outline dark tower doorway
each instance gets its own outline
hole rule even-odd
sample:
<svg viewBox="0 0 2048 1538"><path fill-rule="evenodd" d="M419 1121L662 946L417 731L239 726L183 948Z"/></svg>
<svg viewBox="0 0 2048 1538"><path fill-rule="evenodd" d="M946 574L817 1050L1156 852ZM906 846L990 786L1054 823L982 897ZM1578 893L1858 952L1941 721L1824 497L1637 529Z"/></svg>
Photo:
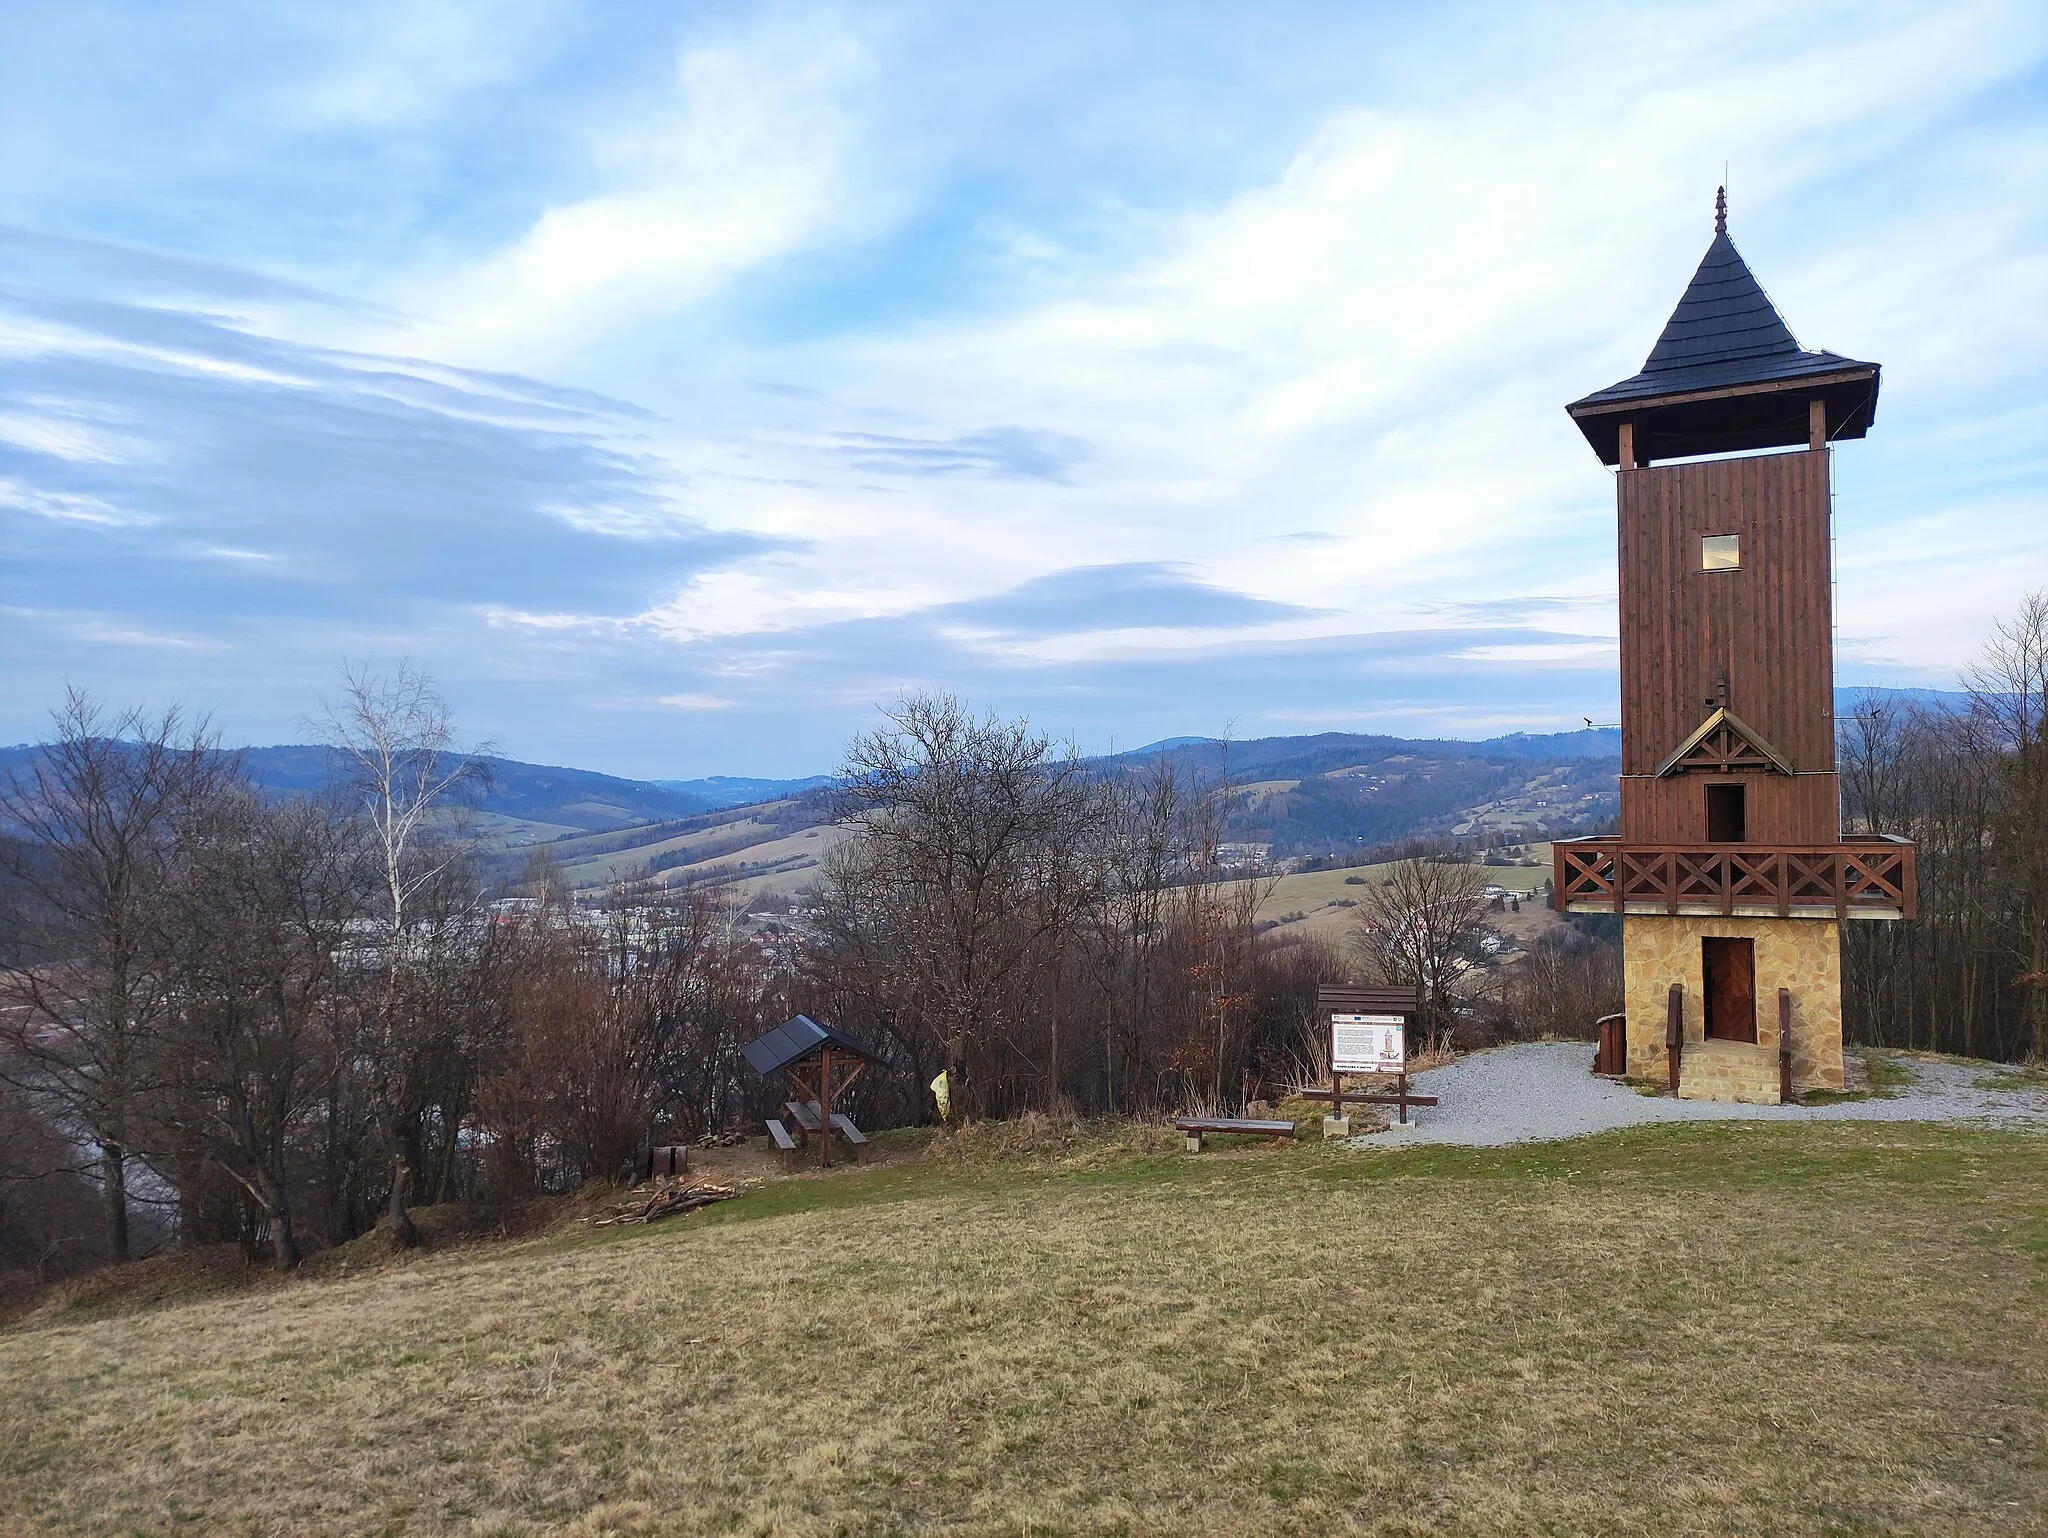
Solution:
<svg viewBox="0 0 2048 1538"><path fill-rule="evenodd" d="M1710 843L1740 843L1746 841L1746 787L1739 783L1729 784L1710 784L1706 786L1707 838Z"/></svg>
<svg viewBox="0 0 2048 1538"><path fill-rule="evenodd" d="M1705 1034L1710 1039L1757 1042L1754 940L1721 937L1703 939L1703 970L1705 981Z"/></svg>

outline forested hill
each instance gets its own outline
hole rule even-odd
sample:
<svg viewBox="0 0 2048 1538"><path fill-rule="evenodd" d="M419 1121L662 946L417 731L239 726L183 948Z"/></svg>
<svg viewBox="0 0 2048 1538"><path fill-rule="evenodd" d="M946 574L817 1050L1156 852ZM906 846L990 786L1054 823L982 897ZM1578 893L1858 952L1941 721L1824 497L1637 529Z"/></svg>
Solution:
<svg viewBox="0 0 2048 1538"><path fill-rule="evenodd" d="M1404 839L1489 836L1529 838L1592 830L1616 815L1620 734L1610 727L1558 734L1516 734L1478 742L1335 733L1231 743L1182 741L1151 746L1123 757L1129 766L1162 759L1211 783L1224 778L1241 789L1233 801L1227 833L1236 842L1263 845L1270 859L1342 856Z"/></svg>
<svg viewBox="0 0 2048 1538"><path fill-rule="evenodd" d="M824 781L821 777L789 781L723 777L655 782L633 780L584 769L534 764L493 756L485 760L490 772L477 806L489 835L523 843L575 833L605 832L683 818L793 793ZM318 794L347 777L333 750L319 745L291 744L239 749L248 775L266 791L276 795ZM0 775L26 764L36 750L32 745L0 747Z"/></svg>

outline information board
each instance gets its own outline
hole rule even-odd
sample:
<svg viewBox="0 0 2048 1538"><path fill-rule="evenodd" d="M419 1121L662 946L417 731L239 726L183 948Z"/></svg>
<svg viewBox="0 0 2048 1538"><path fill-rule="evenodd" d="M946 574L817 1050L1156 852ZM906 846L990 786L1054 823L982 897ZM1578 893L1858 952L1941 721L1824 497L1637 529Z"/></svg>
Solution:
<svg viewBox="0 0 2048 1538"><path fill-rule="evenodd" d="M1400 1073L1405 1072L1405 1022L1403 1016L1387 1014L1337 1014L1332 1015L1332 1062L1334 1071L1341 1074Z"/></svg>

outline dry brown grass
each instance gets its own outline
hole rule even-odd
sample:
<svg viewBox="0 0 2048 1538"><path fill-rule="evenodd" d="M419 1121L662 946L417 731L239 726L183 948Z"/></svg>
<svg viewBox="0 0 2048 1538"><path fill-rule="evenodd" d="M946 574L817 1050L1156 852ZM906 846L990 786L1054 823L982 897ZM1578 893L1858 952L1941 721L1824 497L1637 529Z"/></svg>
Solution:
<svg viewBox="0 0 2048 1538"><path fill-rule="evenodd" d="M122 1316L49 1320L0 1334L0 1526L55 1532L510 1534L1250 1532L1303 1533L2039 1533L2048 1492L2048 1146L2030 1135L1836 1124L1804 1128L1738 1124L1651 1128L1532 1150L1356 1152L1313 1147L1256 1158L1130 1157L1094 1170L913 1161L857 1174L770 1183L739 1200L649 1229L520 1241L415 1261L376 1276L326 1279Z"/></svg>
<svg viewBox="0 0 2048 1538"><path fill-rule="evenodd" d="M921 1157L936 1164L998 1166L1030 1162L1053 1162L1068 1168L1095 1168L1132 1155L1164 1154L1182 1146L1182 1137L1170 1124L1113 1117L1089 1119L1068 1111L1045 1113L1033 1110L1014 1118L968 1122L957 1127L937 1129L926 1142Z"/></svg>

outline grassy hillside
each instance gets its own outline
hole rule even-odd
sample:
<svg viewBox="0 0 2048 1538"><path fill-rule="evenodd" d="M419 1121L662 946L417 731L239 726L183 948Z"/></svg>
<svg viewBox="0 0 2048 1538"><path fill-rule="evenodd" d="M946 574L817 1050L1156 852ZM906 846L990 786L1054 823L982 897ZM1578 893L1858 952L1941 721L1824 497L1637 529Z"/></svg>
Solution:
<svg viewBox="0 0 2048 1538"><path fill-rule="evenodd" d="M1356 920L1356 905L1368 887L1385 879L1392 867L1387 864L1292 873L1259 881L1262 896L1255 919L1270 923L1284 935L1306 934L1341 943ZM1529 898L1552 874L1552 845L1539 842L1520 847L1519 852L1536 863L1478 868L1483 879L1523 898L1522 915L1493 915L1496 926L1525 937L1548 919L1549 911L1540 900Z"/></svg>
<svg viewBox="0 0 2048 1538"><path fill-rule="evenodd" d="M1267 1533L2031 1533L2048 1507L2048 1145L2038 1135L1846 1124L1664 1127L1509 1151L1303 1149L1134 1157L1097 1150L995 1166L914 1161L864 1172L776 1180L733 1202L650 1229L586 1231L424 1257L386 1269L125 1313L61 1315L0 1334L0 1502L10 1532L503 1534Z"/></svg>

